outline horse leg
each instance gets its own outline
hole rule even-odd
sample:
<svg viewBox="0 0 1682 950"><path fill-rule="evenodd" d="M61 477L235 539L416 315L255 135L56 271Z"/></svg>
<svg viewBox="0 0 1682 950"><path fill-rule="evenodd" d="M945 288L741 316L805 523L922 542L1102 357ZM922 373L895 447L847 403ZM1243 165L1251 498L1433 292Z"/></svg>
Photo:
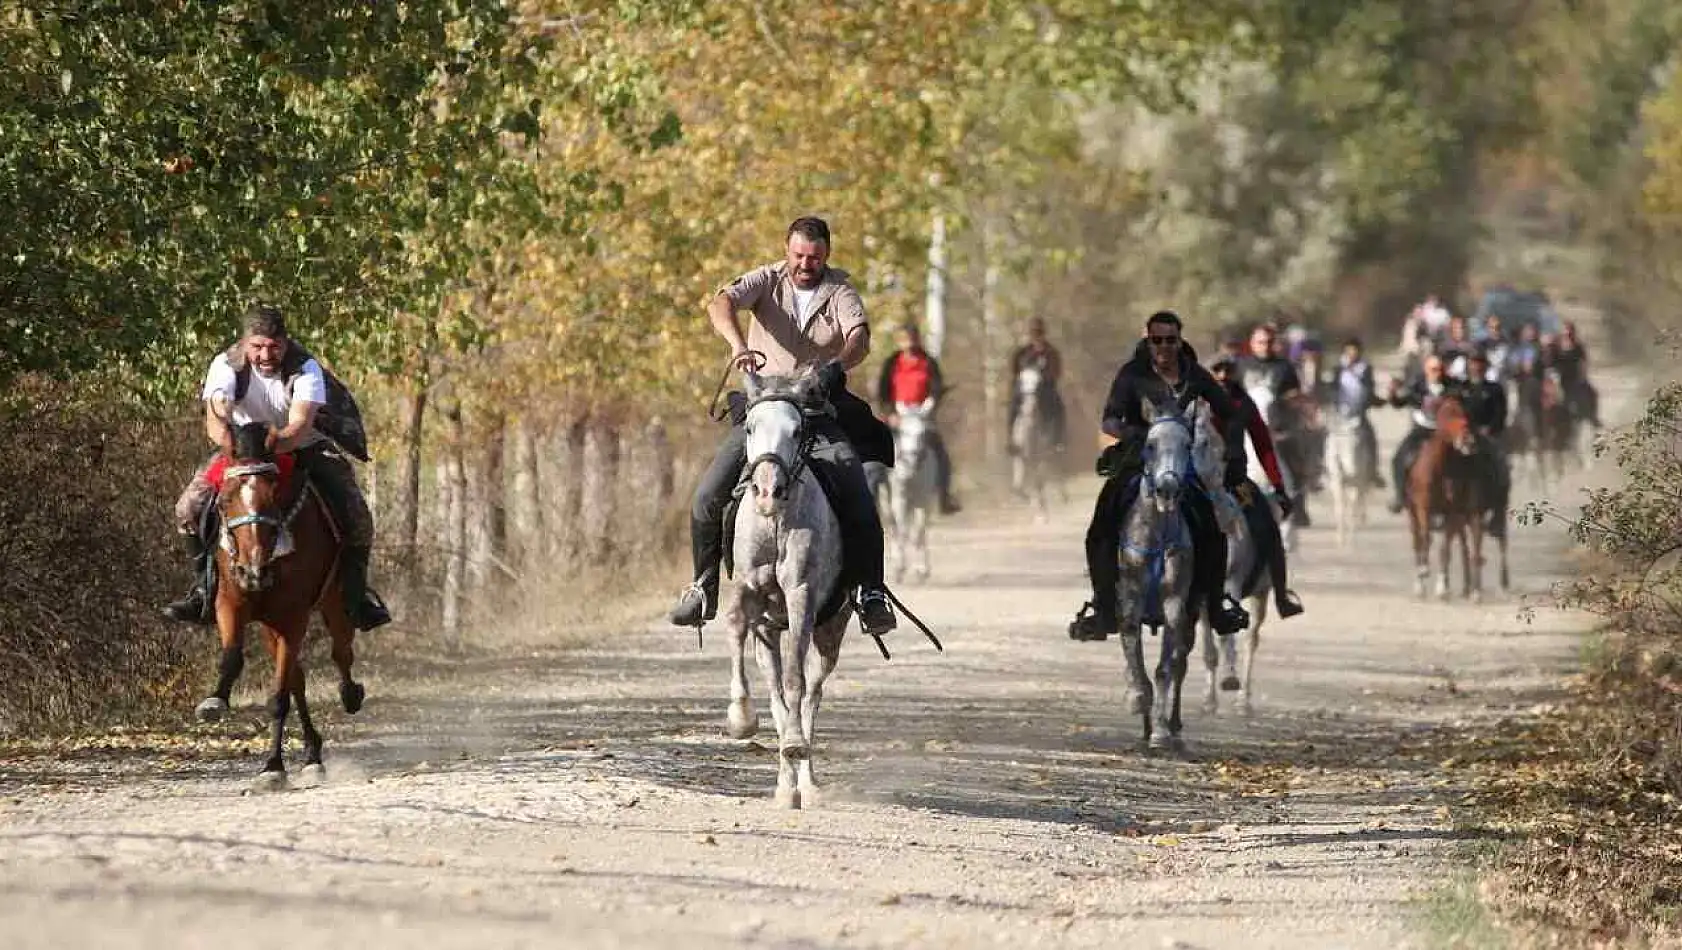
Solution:
<svg viewBox="0 0 1682 950"><path fill-rule="evenodd" d="M807 707L807 670L813 638L814 608L804 590L785 595L789 624L782 632L782 658L781 681L774 689L780 689L785 715L779 726L779 764L778 803L793 808L803 807L799 791L801 770L805 768L810 756L805 719ZM785 787L789 793L785 802Z"/></svg>
<svg viewBox="0 0 1682 950"><path fill-rule="evenodd" d="M1251 621L1246 633L1245 657L1242 677L1237 704L1240 711L1247 716L1253 712L1253 678L1254 664L1260 641L1260 631L1268 615L1269 605L1269 589L1265 584L1249 604ZM1235 651L1237 638L1231 636L1229 648Z"/></svg>
<svg viewBox="0 0 1682 950"><path fill-rule="evenodd" d="M781 631L771 631L759 624L754 633L757 661L763 675L774 725L779 737L779 755L777 784L774 799L778 807L797 808L799 804L796 778L792 764L781 750L781 741L788 733L786 725L790 718L782 687L784 658L782 654Z"/></svg>
<svg viewBox="0 0 1682 950"><path fill-rule="evenodd" d="M354 643L356 631L349 618L343 602L340 586L336 580L329 584L328 596L324 599L320 613L329 632L331 644L331 657L339 673L339 692L342 708L350 715L359 712L365 702L366 692L364 686L355 680L352 672L355 660Z"/></svg>
<svg viewBox="0 0 1682 950"><path fill-rule="evenodd" d="M751 595L744 591L726 614L725 621L731 646L729 695L730 699L727 710L727 731L731 738L741 740L749 738L758 733L759 723L752 706L745 656L749 627L744 601L753 599L754 613L758 616L757 595Z"/></svg>
<svg viewBox="0 0 1682 950"><path fill-rule="evenodd" d="M1409 508L1409 518L1415 561L1415 593L1417 598L1422 599L1426 598L1429 573L1429 557L1430 535L1429 512L1416 503Z"/></svg>
<svg viewBox="0 0 1682 950"><path fill-rule="evenodd" d="M1469 522L1468 529L1469 538L1462 536L1462 557L1465 566L1463 573L1465 596L1475 603L1482 602L1481 580L1482 570L1483 515L1481 511L1474 511Z"/></svg>
<svg viewBox="0 0 1682 950"><path fill-rule="evenodd" d="M217 685L212 695L201 701L195 709L195 717L204 723L221 720L229 711L231 690L244 669L244 621L233 604L219 597L216 611L221 650Z"/></svg>
<svg viewBox="0 0 1682 950"><path fill-rule="evenodd" d="M294 654L294 645L288 637L268 623L263 623L263 632L275 666L274 686L268 706L271 722L270 754L257 781L257 788L264 790L277 790L285 787L287 782L283 756L285 726L290 710L291 685L297 658Z"/></svg>
<svg viewBox="0 0 1682 950"><path fill-rule="evenodd" d="M1217 684L1222 648L1216 641L1222 639L1215 636L1207 617L1200 615L1196 623L1196 631L1201 642L1206 676L1205 690L1203 708L1206 713L1217 714L1219 705Z"/></svg>
<svg viewBox="0 0 1682 950"><path fill-rule="evenodd" d="M296 706L304 743L306 763L300 774L301 781L308 785L321 784L325 778L325 771L322 762L323 738L313 723L306 697L306 678L303 665L300 661L293 668L291 695Z"/></svg>
<svg viewBox="0 0 1682 950"><path fill-rule="evenodd" d="M815 776L813 759L815 754L815 719L821 705L823 686L838 664L840 646L849 617L844 614L832 619L829 623L814 631L812 642L814 649L808 653L806 679L807 687L802 710L803 736L807 751L806 757L800 761L797 771L797 785L802 807L809 807L818 801L819 786Z"/></svg>
<svg viewBox="0 0 1682 950"><path fill-rule="evenodd" d="M928 539L929 509L926 504L916 512L914 528L915 546L918 556L918 565L916 571L916 576L919 581L926 581L932 573L929 550Z"/></svg>
<svg viewBox="0 0 1682 950"><path fill-rule="evenodd" d="M909 497L910 481L898 483L893 496L893 518L894 528L891 536L894 558L893 571L896 582L904 579L907 568L907 547L910 542L911 501Z"/></svg>
<svg viewBox="0 0 1682 950"><path fill-rule="evenodd" d="M1167 565L1162 583L1164 620L1156 676L1156 728L1149 741L1149 747L1156 749L1180 748L1181 722L1180 714L1181 689L1186 671L1191 637L1188 606L1191 594L1189 558L1181 558L1184 563Z"/></svg>
<svg viewBox="0 0 1682 950"><path fill-rule="evenodd" d="M1461 528L1456 515L1448 514L1445 518L1440 545L1436 589L1437 598L1446 601L1449 596L1449 574L1452 558L1452 550L1456 535Z"/></svg>

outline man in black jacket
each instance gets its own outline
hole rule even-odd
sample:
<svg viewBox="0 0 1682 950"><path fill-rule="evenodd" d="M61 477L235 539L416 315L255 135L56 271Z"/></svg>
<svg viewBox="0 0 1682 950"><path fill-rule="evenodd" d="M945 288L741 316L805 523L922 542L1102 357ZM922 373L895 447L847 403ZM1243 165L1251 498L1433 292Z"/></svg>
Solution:
<svg viewBox="0 0 1682 950"><path fill-rule="evenodd" d="M1172 311L1159 311L1147 319L1145 339L1139 342L1132 359L1121 367L1113 381L1101 420L1102 437L1107 444L1097 463L1097 473L1105 478L1086 537L1086 553L1094 598L1080 610L1068 633L1075 640L1101 640L1118 631L1117 609L1120 532L1132 498L1126 487L1142 469L1141 454L1149 427L1143 415L1142 400L1185 407L1201 397L1209 405L1217 432L1228 432L1232 413L1227 393L1199 363L1191 347L1182 340L1182 320ZM1192 491L1185 502L1194 538L1194 595L1205 595L1211 625L1224 636L1244 629L1250 620L1244 610L1223 595L1228 548L1205 491Z"/></svg>

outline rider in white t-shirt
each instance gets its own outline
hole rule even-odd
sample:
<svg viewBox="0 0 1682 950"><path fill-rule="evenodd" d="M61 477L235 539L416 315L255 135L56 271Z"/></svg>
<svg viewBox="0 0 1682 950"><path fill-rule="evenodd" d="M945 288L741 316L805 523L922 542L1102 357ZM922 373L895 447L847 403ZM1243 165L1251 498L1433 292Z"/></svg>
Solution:
<svg viewBox="0 0 1682 950"><path fill-rule="evenodd" d="M333 513L344 537L339 573L347 609L356 628L366 631L389 622L391 618L367 584L367 571L373 536L373 518L355 478L354 470L339 445L321 431L320 409L329 402L327 378L322 366L288 338L280 310L260 304L247 311L241 343L213 359L202 389L207 437L220 448L230 443L229 425L264 424L271 428L275 453L292 453L298 474L308 476ZM213 616L207 586L209 555L200 532L201 520L216 491L206 476L209 461L198 470L176 503L175 512L184 547L196 565L196 583L187 596L166 606L165 615L180 621L206 623Z"/></svg>

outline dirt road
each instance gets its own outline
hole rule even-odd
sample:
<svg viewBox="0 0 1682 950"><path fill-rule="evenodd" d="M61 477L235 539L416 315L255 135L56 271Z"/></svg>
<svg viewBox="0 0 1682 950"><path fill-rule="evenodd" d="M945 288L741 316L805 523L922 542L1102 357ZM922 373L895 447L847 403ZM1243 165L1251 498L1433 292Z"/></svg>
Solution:
<svg viewBox="0 0 1682 950"><path fill-rule="evenodd" d="M1334 549L1327 529L1308 530L1295 566L1308 614L1264 629L1253 718L1188 711L1187 758L1148 757L1137 750L1137 720L1122 713L1118 644L1073 644L1062 629L1085 594L1079 542L1093 485L1081 480L1048 526L1014 515L968 514L937 526L935 580L902 593L946 635L946 657L902 633L891 664L854 639L825 699L817 763L832 792L821 809L786 813L771 807L774 761L768 749L722 737L727 661L718 635L698 654L691 638L653 626L607 634L585 649L531 653L421 678L380 677L380 638L368 637L370 704L359 718L328 717L329 784L270 796L244 792L256 766L255 709L218 734L236 756L204 759L117 737L110 750L0 761L0 944L9 947L445 946L694 947L1417 947L1417 897L1442 885L1452 868L1457 773L1423 742L1431 726L1517 715L1546 700L1576 651L1582 621L1544 606L1529 625L1519 619L1520 593L1539 594L1566 569L1558 529L1517 529L1513 555L1516 595L1479 606L1415 602L1402 521L1381 511L1350 551ZM1615 411L1636 393L1607 379L1606 404ZM1400 413L1384 414L1385 453L1400 431Z"/></svg>

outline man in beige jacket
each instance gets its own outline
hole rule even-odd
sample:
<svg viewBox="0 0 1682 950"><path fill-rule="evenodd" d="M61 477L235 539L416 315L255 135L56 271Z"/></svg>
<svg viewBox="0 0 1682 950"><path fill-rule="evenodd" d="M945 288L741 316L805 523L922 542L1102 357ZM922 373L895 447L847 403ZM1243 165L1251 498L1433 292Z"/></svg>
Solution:
<svg viewBox="0 0 1682 950"><path fill-rule="evenodd" d="M892 435L872 413L867 403L846 389L845 371L859 365L869 353L869 330L863 302L843 271L829 267L830 235L825 221L807 216L791 223L786 236L785 261L752 269L718 291L707 308L710 325L729 344L736 368L787 377L812 368L821 375L836 417L813 417L811 465L828 488L842 532L847 583L858 585L857 605L864 632L880 636L897 625L884 591L883 529L863 471L861 458L892 465ZM723 544L722 518L745 463L745 435L739 415L696 491L691 511L694 579L670 614L672 624L695 627L716 615ZM745 339L737 312L746 309L753 315Z"/></svg>

